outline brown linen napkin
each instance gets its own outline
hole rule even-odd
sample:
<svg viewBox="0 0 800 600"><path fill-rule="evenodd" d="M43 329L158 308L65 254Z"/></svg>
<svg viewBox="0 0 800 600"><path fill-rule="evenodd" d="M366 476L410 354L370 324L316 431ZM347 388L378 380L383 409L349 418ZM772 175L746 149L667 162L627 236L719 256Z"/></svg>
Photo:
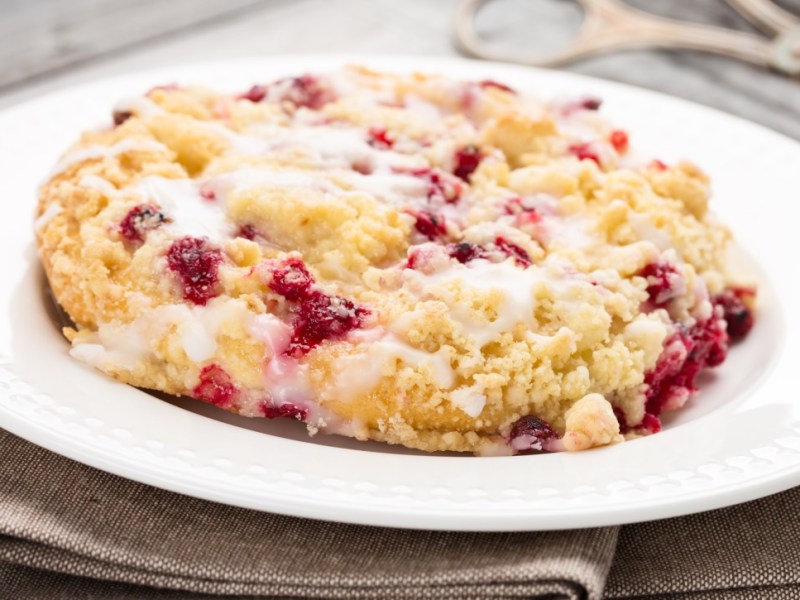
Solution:
<svg viewBox="0 0 800 600"><path fill-rule="evenodd" d="M612 599L654 597L673 600L738 599L800 599L800 486L774 496L732 507L685 517L637 524L623 527L606 589L607 597Z"/></svg>
<svg viewBox="0 0 800 600"><path fill-rule="evenodd" d="M87 600L141 598L185 599L210 596L357 599L599 598L611 564L618 528L535 533L452 533L398 530L337 524L267 514L194 499L122 479L63 458L0 430L0 598L82 598Z"/></svg>

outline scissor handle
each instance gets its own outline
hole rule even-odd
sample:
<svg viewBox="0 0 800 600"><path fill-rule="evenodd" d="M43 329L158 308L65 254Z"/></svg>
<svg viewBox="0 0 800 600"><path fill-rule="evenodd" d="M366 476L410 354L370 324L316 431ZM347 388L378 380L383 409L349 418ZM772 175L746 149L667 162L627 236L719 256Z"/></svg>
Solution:
<svg viewBox="0 0 800 600"><path fill-rule="evenodd" d="M653 16L625 5L617 0L579 0L585 11L585 19L577 36L570 46L563 50L535 59L524 59L499 53L484 42L477 33L474 26L475 14L490 0L462 0L456 13L456 38L461 48L470 55L486 59L507 61L539 66L558 66L602 52L650 47L674 48L679 47L717 53L764 66L768 66L790 75L800 75L800 54L795 55L795 31L786 32L777 43L769 42L754 34Z"/></svg>
<svg viewBox="0 0 800 600"><path fill-rule="evenodd" d="M774 35L800 28L800 18L788 12L770 0L727 0L729 4L753 24L766 33Z"/></svg>

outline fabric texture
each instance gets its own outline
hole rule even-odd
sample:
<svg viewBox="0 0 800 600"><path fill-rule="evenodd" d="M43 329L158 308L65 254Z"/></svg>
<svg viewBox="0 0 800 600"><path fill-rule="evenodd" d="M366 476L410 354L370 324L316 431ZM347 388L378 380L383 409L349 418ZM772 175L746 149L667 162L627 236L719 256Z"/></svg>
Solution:
<svg viewBox="0 0 800 600"><path fill-rule="evenodd" d="M679 599L734 598L800 598L800 487L767 498L727 508L678 518L631 525L622 528L606 591L609 598L638 598L650 595Z"/></svg>
<svg viewBox="0 0 800 600"><path fill-rule="evenodd" d="M194 499L122 479L51 453L0 429L0 598L114 600L140 599L189 600L277 598L350 599L607 599L669 598L675 600L800 599L800 488L738 506L685 517L613 528L531 533L458 533L400 530L328 523L269 514Z"/></svg>
<svg viewBox="0 0 800 600"><path fill-rule="evenodd" d="M133 598L137 597L202 598L209 594L249 597L358 599L405 598L600 598L616 545L617 528L534 533L455 533L400 530L335 524L262 513L194 499L129 481L63 458L0 430L0 588L11 598ZM139 587L164 588L157 592Z"/></svg>

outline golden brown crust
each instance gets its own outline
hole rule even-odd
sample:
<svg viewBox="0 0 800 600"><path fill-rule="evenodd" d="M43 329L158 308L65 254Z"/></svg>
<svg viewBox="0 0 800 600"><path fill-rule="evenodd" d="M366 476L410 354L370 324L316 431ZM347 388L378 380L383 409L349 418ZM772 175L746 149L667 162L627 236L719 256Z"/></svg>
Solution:
<svg viewBox="0 0 800 600"><path fill-rule="evenodd" d="M643 376L655 365L675 322L690 324L708 307L708 296L725 288L724 253L730 234L708 217L709 180L694 165L622 167L624 156L609 143L611 128L594 113L567 115L564 106L548 106L501 89L426 76L396 77L351 67L321 86L335 97L310 111L284 99L255 102L197 88L157 89L130 105L131 117L117 127L83 135L41 190L36 235L45 270L56 297L79 327L72 337L75 355L121 381L170 393L203 396L203 373L218 367L236 389L234 400L219 405L255 417L287 395L303 405L310 427L429 450L497 452L520 417L534 414L563 436L569 450L620 441L610 402L633 424L643 420ZM271 288L275 270L292 256L299 257L328 297L341 296L370 313L352 332L285 359L305 382L301 391L265 372L289 355L275 345L295 328L299 303ZM207 227L203 193L222 206L209 241L223 256L211 299L191 303L167 257L176 240ZM648 297L643 268L661 260L674 265L684 285L666 310L641 310ZM126 239L120 223L143 202L164 210L166 221L133 241ZM454 153L472 144L480 146L480 163L465 183L453 177ZM420 232L420 201L447 216L433 244ZM598 163L581 159L572 129L592 130ZM447 254L461 241L486 250L486 256L463 263ZM385 141L353 139L388 131L394 147L384 149ZM423 172L431 167L448 175L441 186ZM430 185L445 197L458 187L459 200L431 198ZM247 226L258 232L254 241L238 235ZM521 197L538 208L514 204Z"/></svg>

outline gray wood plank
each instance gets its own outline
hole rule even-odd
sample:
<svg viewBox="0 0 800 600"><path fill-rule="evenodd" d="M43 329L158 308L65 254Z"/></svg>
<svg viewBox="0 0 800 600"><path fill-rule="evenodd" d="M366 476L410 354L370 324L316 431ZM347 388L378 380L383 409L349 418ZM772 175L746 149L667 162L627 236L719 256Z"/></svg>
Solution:
<svg viewBox="0 0 800 600"><path fill-rule="evenodd" d="M220 24L222 19L238 16L263 4L265 0L64 0L1 0L0 8L0 88L13 84L128 47L161 38L177 31L186 31L201 24L212 22Z"/></svg>
<svg viewBox="0 0 800 600"><path fill-rule="evenodd" d="M139 0L142 14L129 17L142 24L148 17L175 21L175 30L125 50L102 53L73 66L0 92L0 107L49 90L92 79L129 71L197 61L298 52L389 52L428 55L453 55L452 20L456 0L275 0L241 5L246 12L221 18L212 25L181 28L169 3L186 10L189 0L161 3ZM567 66L567 70L638 85L710 105L764 124L800 140L800 82L726 58L694 52L639 51L607 55ZM491 38L503 42L521 25L526 38L545 38L570 25L551 5L566 4L555 0L497 0L491 21L482 26ZM643 9L664 15L745 29L749 27L723 0L627 0ZM0 27L0 49L9 47L1 32L15 30L12 20L23 19L7 8L25 0L0 0L3 17ZM107 34L84 21L78 41L95 49L102 46L93 39ZM72 6L102 2L124 3L134 12L134 0L70 0ZM800 15L800 0L781 0L782 5ZM44 13L58 0L38 0ZM16 50L27 53L30 44L22 39ZM210 6L216 0L199 0L191 6ZM525 36L516 46L524 51ZM6 63L0 58L0 72Z"/></svg>

